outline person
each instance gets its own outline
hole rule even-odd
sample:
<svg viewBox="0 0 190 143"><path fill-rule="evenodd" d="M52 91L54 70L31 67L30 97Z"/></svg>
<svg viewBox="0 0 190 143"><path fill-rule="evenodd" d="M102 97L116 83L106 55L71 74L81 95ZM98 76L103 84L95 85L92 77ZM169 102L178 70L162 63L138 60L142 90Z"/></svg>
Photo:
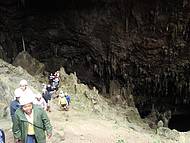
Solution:
<svg viewBox="0 0 190 143"><path fill-rule="evenodd" d="M52 94L49 90L48 92L48 89L44 89L46 90L43 90L42 96L46 102L47 106L46 111L52 112L51 111L51 98ZM50 85L46 86L49 87L49 86Z"/></svg>
<svg viewBox="0 0 190 143"><path fill-rule="evenodd" d="M39 92L36 96L35 100L33 102L34 104L39 106L43 108L45 111L47 108L47 104L45 100L44 101L44 97L43 99L42 96Z"/></svg>
<svg viewBox="0 0 190 143"><path fill-rule="evenodd" d="M65 97L68 103L68 107L70 105L70 101L71 99L70 95L68 95L67 91L65 94Z"/></svg>
<svg viewBox="0 0 190 143"><path fill-rule="evenodd" d="M25 79L22 79L19 84L19 86L16 90L15 88L15 93L16 95L18 91L18 94L21 94L20 98L22 98L24 96L31 96L34 100L35 96L31 89L29 88L28 83Z"/></svg>
<svg viewBox="0 0 190 143"><path fill-rule="evenodd" d="M68 109L68 103L66 98L65 95L61 89L59 96L59 100L58 103L60 106L60 108L67 111Z"/></svg>
<svg viewBox="0 0 190 143"><path fill-rule="evenodd" d="M1 128L0 130L0 143L5 143L5 134L3 130Z"/></svg>
<svg viewBox="0 0 190 143"><path fill-rule="evenodd" d="M57 91L59 87L60 78L59 75L59 71L56 71L54 74L53 84L52 82L53 89Z"/></svg>
<svg viewBox="0 0 190 143"><path fill-rule="evenodd" d="M47 133L47 137L50 138L52 135L52 126L48 117L46 113L42 108L37 106L33 104L33 98L32 98L29 96L25 96L24 98L20 98L20 102L21 108L17 109L15 113L15 119L13 125L13 132L16 142L17 143L46 143L46 137L45 133Z"/></svg>
<svg viewBox="0 0 190 143"><path fill-rule="evenodd" d="M52 84L54 77L53 73L50 74L48 80L49 78L49 84Z"/></svg>
<svg viewBox="0 0 190 143"><path fill-rule="evenodd" d="M12 121L14 120L14 116L17 109L21 107L20 106L19 100L22 93L18 92L15 92L15 98L14 96L15 100L13 100L10 104L10 113Z"/></svg>

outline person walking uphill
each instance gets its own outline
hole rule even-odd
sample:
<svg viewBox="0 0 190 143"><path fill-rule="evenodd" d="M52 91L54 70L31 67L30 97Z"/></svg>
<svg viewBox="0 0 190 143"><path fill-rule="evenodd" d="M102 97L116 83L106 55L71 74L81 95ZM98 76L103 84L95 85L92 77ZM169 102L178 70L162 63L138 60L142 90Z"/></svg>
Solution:
<svg viewBox="0 0 190 143"><path fill-rule="evenodd" d="M15 98L14 96L15 100L11 101L10 106L10 113L12 121L14 120L15 113L18 108L20 108L20 104L19 101L21 94L22 93L16 92L15 94Z"/></svg>
<svg viewBox="0 0 190 143"><path fill-rule="evenodd" d="M20 98L27 96L29 96L33 98L34 100L35 98L35 96L33 92L28 85L28 82L24 79L22 79L19 84L19 86L16 90L15 88L15 94L20 94Z"/></svg>
<svg viewBox="0 0 190 143"><path fill-rule="evenodd" d="M13 125L13 133L16 140L16 143L46 143L46 136L45 134L46 132L49 139L52 135L52 126L48 117L46 113L42 108L35 105L33 105L32 100L33 98L27 96L23 98L20 98L20 102L21 108L17 109L17 110L15 113L15 119Z"/></svg>

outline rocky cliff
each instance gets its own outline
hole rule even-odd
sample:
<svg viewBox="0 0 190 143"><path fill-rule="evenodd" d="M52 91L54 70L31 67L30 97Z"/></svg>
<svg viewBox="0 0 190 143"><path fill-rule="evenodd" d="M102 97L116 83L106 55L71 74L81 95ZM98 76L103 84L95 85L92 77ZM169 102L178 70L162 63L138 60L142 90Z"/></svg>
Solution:
<svg viewBox="0 0 190 143"><path fill-rule="evenodd" d="M0 26L1 30L0 35L0 56L7 61L12 63L17 54L24 49L37 59L45 64L48 71L55 71L61 66L65 67L67 73L75 71L81 81L90 85L88 86L96 86L102 94L114 96L118 95L124 100L129 100L129 95L132 95L142 117L147 116L151 111L153 106L159 113L163 113L167 110L171 110L173 115L178 114L183 114L188 111L190 100L189 96L190 90L189 76L190 74L190 62L189 34L190 24L189 20L190 14L190 2L187 0L157 0L153 1L149 0L93 0L71 1L67 0L61 1L57 0L53 1L33 0L9 0L5 1L1 0L0 5Z"/></svg>

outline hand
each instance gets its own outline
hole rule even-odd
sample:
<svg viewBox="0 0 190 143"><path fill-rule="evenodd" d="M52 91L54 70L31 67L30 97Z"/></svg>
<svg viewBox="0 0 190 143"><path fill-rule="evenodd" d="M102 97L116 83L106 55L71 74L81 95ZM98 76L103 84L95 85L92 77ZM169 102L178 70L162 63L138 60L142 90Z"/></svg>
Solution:
<svg viewBox="0 0 190 143"><path fill-rule="evenodd" d="M50 139L52 135L52 133L48 133L47 135L48 139Z"/></svg>
<svg viewBox="0 0 190 143"><path fill-rule="evenodd" d="M19 139L15 139L15 143L21 143L23 142Z"/></svg>

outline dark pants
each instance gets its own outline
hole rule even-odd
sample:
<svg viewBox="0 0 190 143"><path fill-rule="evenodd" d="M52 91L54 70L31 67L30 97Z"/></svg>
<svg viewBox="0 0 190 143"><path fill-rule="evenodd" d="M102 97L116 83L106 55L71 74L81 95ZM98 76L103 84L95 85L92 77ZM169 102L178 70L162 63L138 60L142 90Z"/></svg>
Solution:
<svg viewBox="0 0 190 143"><path fill-rule="evenodd" d="M3 130L1 128L0 130L0 142L5 143L5 134Z"/></svg>
<svg viewBox="0 0 190 143"><path fill-rule="evenodd" d="M25 143L37 143L36 140L35 136L33 135L27 135L27 142Z"/></svg>

